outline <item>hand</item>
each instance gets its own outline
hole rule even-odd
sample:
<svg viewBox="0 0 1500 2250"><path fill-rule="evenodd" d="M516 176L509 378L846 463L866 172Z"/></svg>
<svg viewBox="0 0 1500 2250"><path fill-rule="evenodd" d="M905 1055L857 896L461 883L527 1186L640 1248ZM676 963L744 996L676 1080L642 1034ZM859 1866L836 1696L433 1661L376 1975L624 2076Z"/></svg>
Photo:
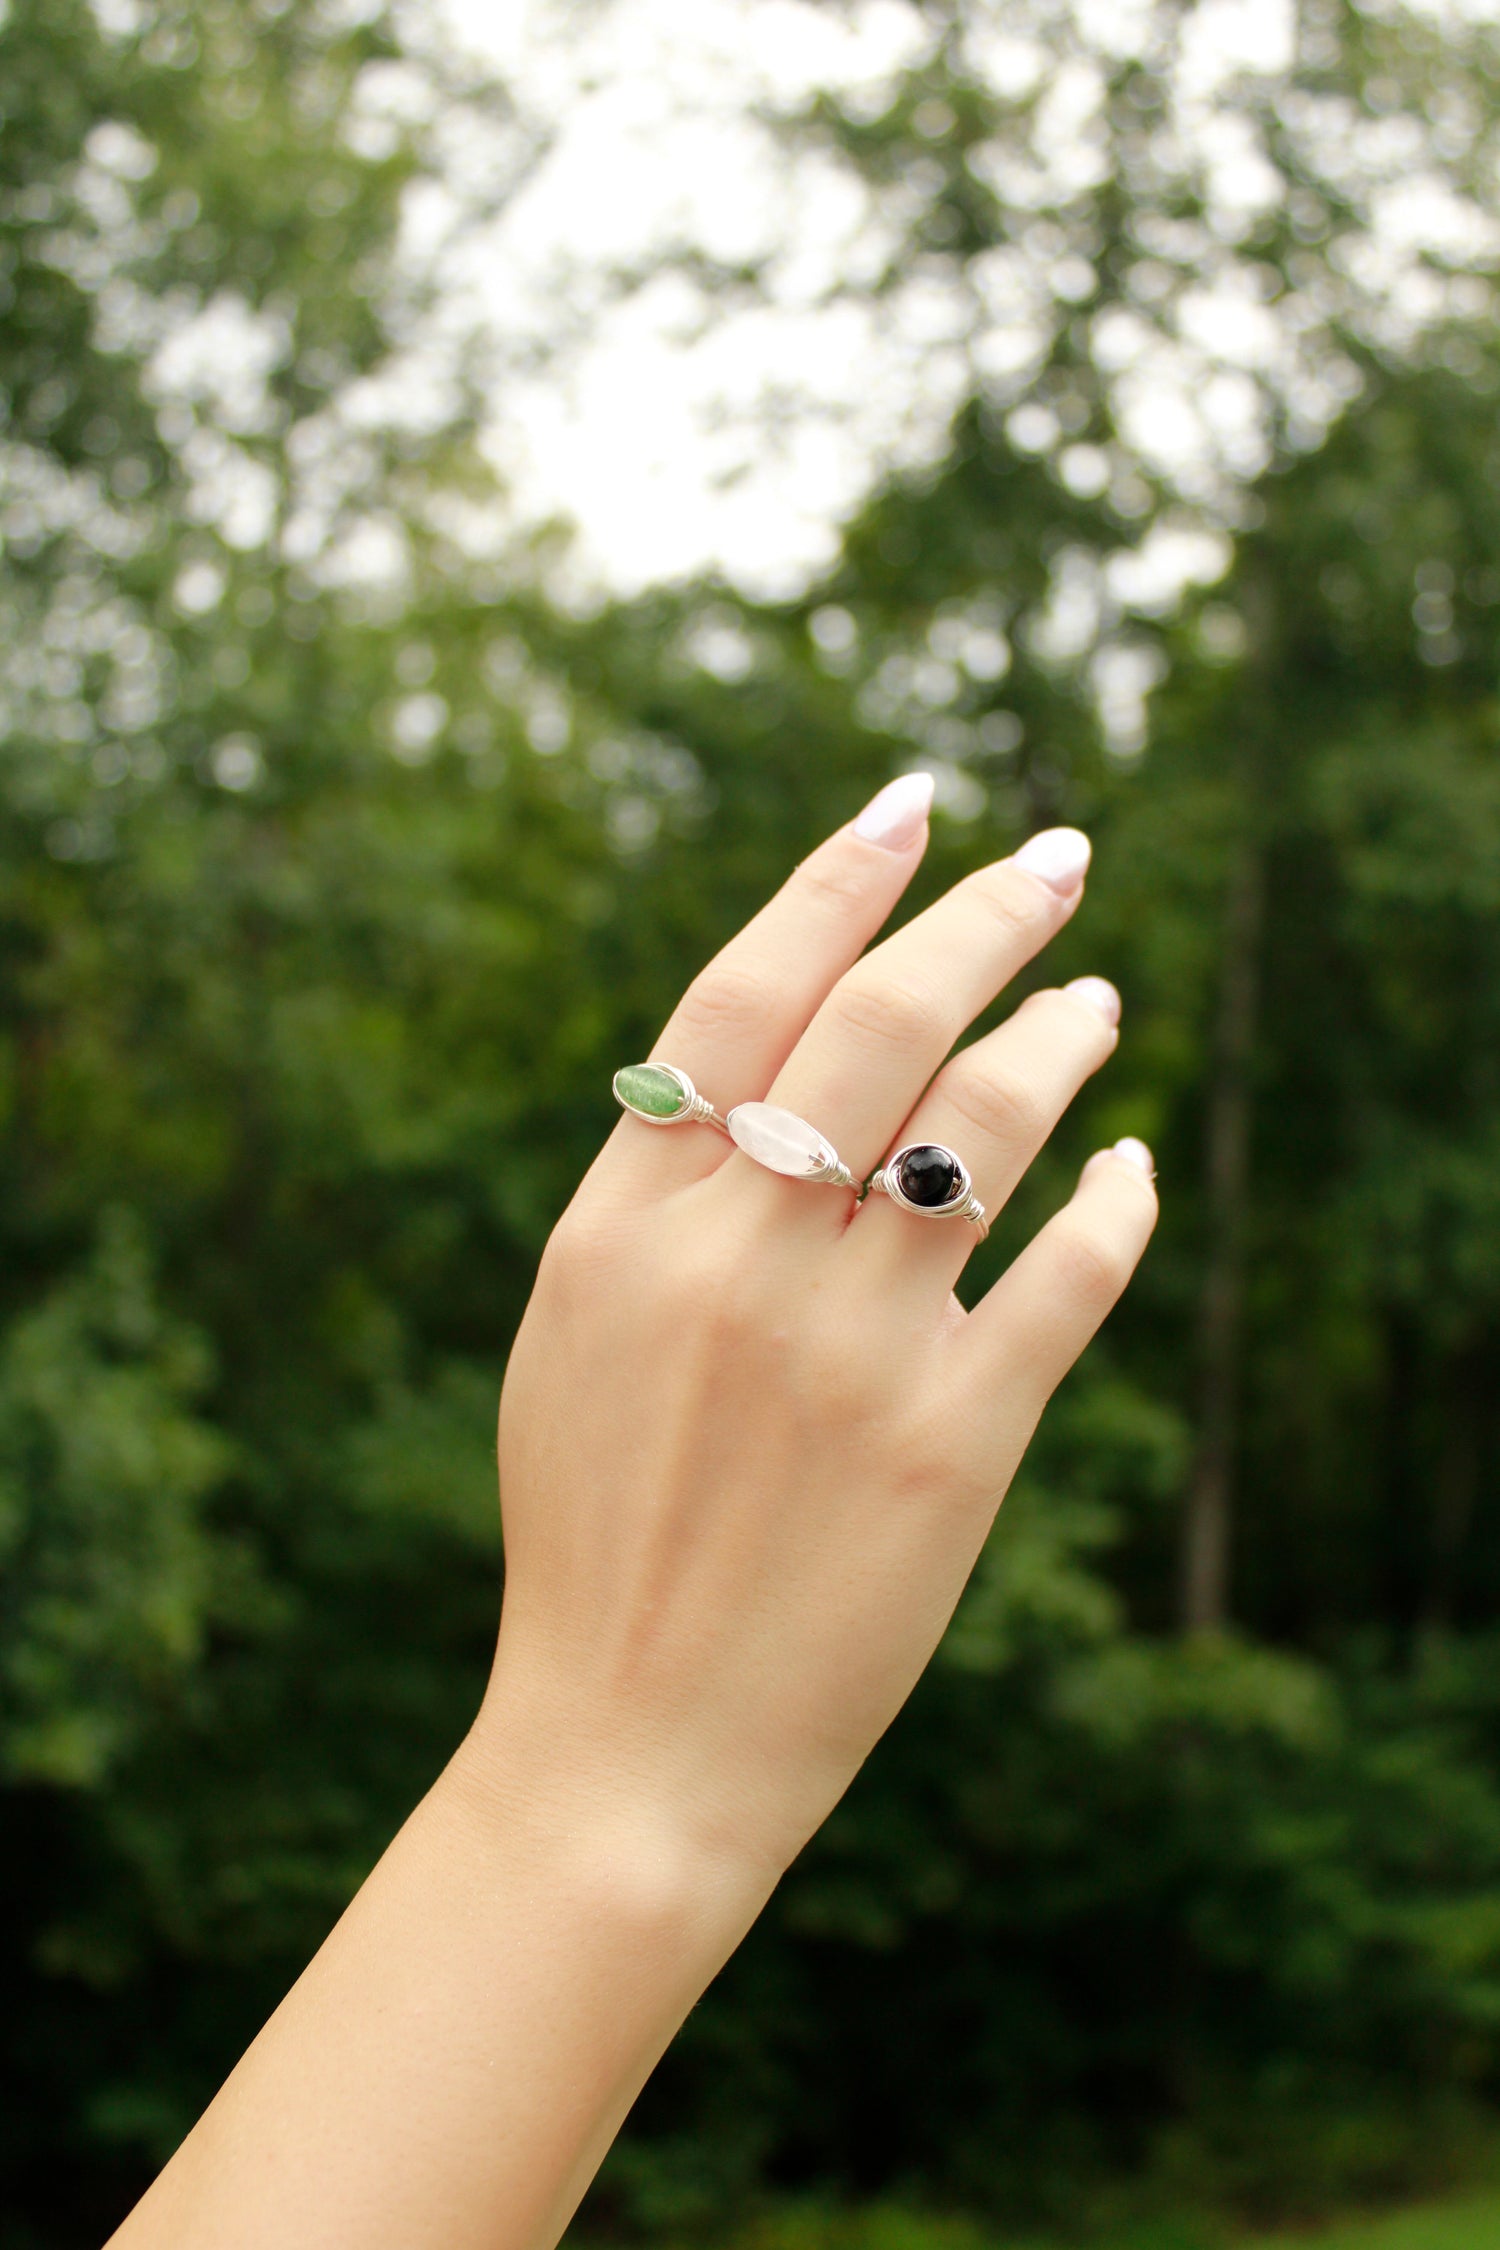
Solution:
<svg viewBox="0 0 1500 2250"><path fill-rule="evenodd" d="M1150 1155L1133 1141L1091 1159L1072 1198L969 1315L952 1291L977 1235L960 1217L926 1223L887 1200L773 1175L703 1124L654 1129L624 1116L553 1235L507 1374L499 1424L507 1584L496 1670L477 1739L529 1740L596 1822L642 1825L768 1887L833 1805L914 1684L942 1633L1046 1400L1122 1290L1155 1224ZM1089 846L1074 830L1053 830L966 880L892 937L864 952L921 860L931 784L912 775L822 846L689 988L655 1049L719 1108L764 1097L815 1123L859 1178L907 1140L939 1141L960 1153L990 1214L1004 1203L1072 1097L1116 1046L1119 996L1099 978L1032 995L1002 1027L945 1061L966 1026L1071 917L1081 899Z"/></svg>

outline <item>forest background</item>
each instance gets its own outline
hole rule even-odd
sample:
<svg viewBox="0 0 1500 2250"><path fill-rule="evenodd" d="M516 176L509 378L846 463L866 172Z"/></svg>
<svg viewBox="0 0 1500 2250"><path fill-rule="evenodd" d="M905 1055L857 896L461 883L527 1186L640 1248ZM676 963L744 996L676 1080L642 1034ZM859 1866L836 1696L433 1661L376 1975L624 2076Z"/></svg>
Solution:
<svg viewBox="0 0 1500 2250"><path fill-rule="evenodd" d="M0 16L0 1863L0 2246L92 2244L125 2209L286 1986L469 1720L487 1667L501 1570L491 1448L497 1384L542 1241L611 1119L610 1070L644 1051L682 981L815 840L913 763L939 776L934 844L914 903L1043 822L1080 822L1097 848L1088 904L1046 974L1108 973L1125 993L1125 1042L972 1266L981 1289L1101 1141L1138 1131L1159 1153L1164 1223L1129 1300L1058 1399L929 1678L676 2044L581 2222L611 2239L682 2240L791 2196L972 2213L995 2228L1082 2227L1176 2207L1272 2218L1439 2184L1491 2161L1500 2122L1500 911L1500 37L1484 8L1059 0L824 0L822 24L902 31L876 75L745 99L768 143L856 200L862 250L814 287L795 281L797 239L732 254L683 238L558 279L546 324L469 319L441 277L478 269L556 148L548 116L423 19L300 0L10 0ZM491 434L512 382L538 398L590 324L667 286L686 349L777 306L835 317L853 392L878 363L912 409L826 546L772 567L592 590L563 532L526 520ZM823 442L772 383L750 449L801 467ZM801 0L745 0L770 41Z"/></svg>

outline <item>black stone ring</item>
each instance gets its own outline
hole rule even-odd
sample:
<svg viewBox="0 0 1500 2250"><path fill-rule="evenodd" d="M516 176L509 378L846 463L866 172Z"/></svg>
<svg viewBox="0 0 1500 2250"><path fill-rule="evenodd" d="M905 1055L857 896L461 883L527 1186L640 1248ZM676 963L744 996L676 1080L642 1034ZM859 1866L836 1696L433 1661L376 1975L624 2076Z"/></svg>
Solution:
<svg viewBox="0 0 1500 2250"><path fill-rule="evenodd" d="M915 1215L932 1218L959 1216L971 1221L983 1241L988 1231L985 1208L976 1196L968 1170L954 1152L940 1144L910 1144L900 1149L867 1181L865 1193L883 1193L893 1202Z"/></svg>

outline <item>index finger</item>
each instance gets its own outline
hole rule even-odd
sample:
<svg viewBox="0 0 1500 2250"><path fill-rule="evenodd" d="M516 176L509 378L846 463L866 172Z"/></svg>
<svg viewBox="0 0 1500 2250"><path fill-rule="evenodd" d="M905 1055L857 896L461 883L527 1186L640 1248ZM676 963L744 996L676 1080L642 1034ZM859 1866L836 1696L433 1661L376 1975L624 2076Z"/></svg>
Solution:
<svg viewBox="0 0 1500 2250"><path fill-rule="evenodd" d="M738 1102L761 1099L830 990L885 922L923 858L934 786L933 775L920 771L901 776L881 790L858 816L813 850L770 901L695 977L654 1045L649 1059L686 1071L698 1091L722 1113ZM692 1179L714 1169L729 1145L713 1132L645 1132L627 1118L615 1143L638 1166L666 1166L671 1177Z"/></svg>

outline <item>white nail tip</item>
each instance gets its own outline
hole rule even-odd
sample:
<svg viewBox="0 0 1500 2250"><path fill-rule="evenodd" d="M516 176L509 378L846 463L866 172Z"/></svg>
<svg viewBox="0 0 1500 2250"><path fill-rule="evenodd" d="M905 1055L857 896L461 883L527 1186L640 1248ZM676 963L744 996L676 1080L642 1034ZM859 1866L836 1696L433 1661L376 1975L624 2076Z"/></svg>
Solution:
<svg viewBox="0 0 1500 2250"><path fill-rule="evenodd" d="M818 1175L833 1155L828 1143L816 1129L789 1110L767 1103L744 1103L729 1110L726 1122L735 1145L762 1166L790 1177L807 1178Z"/></svg>
<svg viewBox="0 0 1500 2250"><path fill-rule="evenodd" d="M1155 1178L1155 1165L1151 1150L1144 1142L1137 1138L1126 1136L1115 1143L1112 1152L1115 1156L1129 1164L1149 1178Z"/></svg>
<svg viewBox="0 0 1500 2250"><path fill-rule="evenodd" d="M1086 873L1091 857L1091 845L1086 835L1073 828L1059 828L1041 832L1028 840L1014 855L1014 863L1059 893L1066 894L1076 889Z"/></svg>
<svg viewBox="0 0 1500 2250"><path fill-rule="evenodd" d="M929 772L914 772L899 777L881 790L853 822L854 833L862 839L890 849L902 848L915 840L931 809L935 786L935 777Z"/></svg>
<svg viewBox="0 0 1500 2250"><path fill-rule="evenodd" d="M1066 993L1091 1008L1112 1027L1118 1027L1122 1010L1121 998L1116 988L1105 979L1091 976L1073 980L1063 988Z"/></svg>

